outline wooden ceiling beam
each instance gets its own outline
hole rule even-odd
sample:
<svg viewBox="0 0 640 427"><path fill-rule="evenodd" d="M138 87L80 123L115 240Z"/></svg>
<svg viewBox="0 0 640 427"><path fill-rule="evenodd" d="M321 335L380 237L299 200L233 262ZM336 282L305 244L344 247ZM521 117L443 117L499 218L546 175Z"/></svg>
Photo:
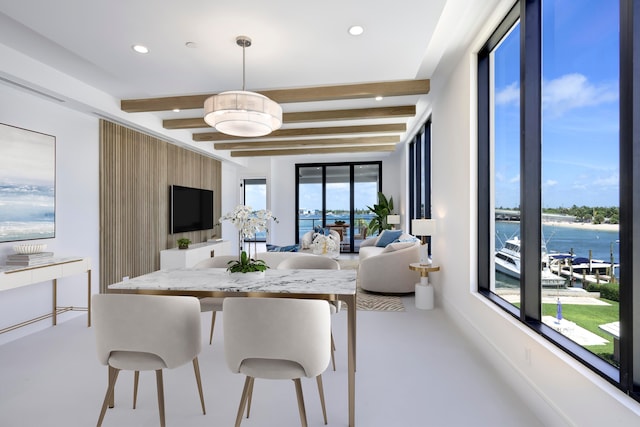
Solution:
<svg viewBox="0 0 640 427"><path fill-rule="evenodd" d="M321 101L372 98L378 96L386 97L429 94L430 89L430 80L408 80L327 86L256 91L279 103L312 102ZM206 99L215 94L206 94L204 95L190 95L154 98L121 100L121 110L130 113L138 112L169 111L175 109L185 110L202 108Z"/></svg>
<svg viewBox="0 0 640 427"><path fill-rule="evenodd" d="M391 152L395 151L396 144L390 144L386 145L357 146L341 147L321 147L309 148L287 149L253 150L230 151L231 157L249 157L272 156L297 155L327 154L348 153L384 152Z"/></svg>
<svg viewBox="0 0 640 427"><path fill-rule="evenodd" d="M336 138L310 139L277 140L267 141L243 141L215 143L213 149L220 150L257 149L280 148L291 148L313 146L348 146L377 145L401 142L399 136L377 136L375 137L358 137Z"/></svg>
<svg viewBox="0 0 640 427"><path fill-rule="evenodd" d="M416 113L416 108L414 104L408 106L404 106L373 108L336 110L330 110L302 112L283 113L283 123L295 123L325 121L336 120L357 120L361 119L394 118L413 117ZM166 129L182 129L205 128L210 126L201 118L185 118L183 119L173 119L163 120L163 127Z"/></svg>
<svg viewBox="0 0 640 427"><path fill-rule="evenodd" d="M391 124L365 125L355 126L324 127L308 128L279 129L269 134L267 138L295 137L346 134L386 133L402 133L406 131L406 123L393 123ZM231 136L218 132L207 132L203 133L193 133L193 140L198 142L215 141L223 141L246 140L247 138Z"/></svg>
<svg viewBox="0 0 640 427"><path fill-rule="evenodd" d="M314 122L320 121L343 120L373 119L384 118L392 118L413 117L416 113L416 108L414 104L409 106L386 107L376 108L353 109L335 110L329 110L306 112L283 113L283 123L289 123Z"/></svg>

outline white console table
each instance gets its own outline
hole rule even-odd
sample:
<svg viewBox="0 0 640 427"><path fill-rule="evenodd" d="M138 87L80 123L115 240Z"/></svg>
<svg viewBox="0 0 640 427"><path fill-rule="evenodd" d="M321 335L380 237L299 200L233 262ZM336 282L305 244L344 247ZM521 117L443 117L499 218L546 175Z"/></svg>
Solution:
<svg viewBox="0 0 640 427"><path fill-rule="evenodd" d="M160 255L160 270L182 268L189 268L201 261L208 258L221 255L231 255L231 241L219 240L221 241L211 241L195 244L191 244L188 249L181 249L175 248L162 250Z"/></svg>
<svg viewBox="0 0 640 427"><path fill-rule="evenodd" d="M84 311L88 311L88 317L87 326L91 327L91 267L89 258L77 257L67 257L65 258L54 258L44 264L29 266L16 266L0 265L0 291L2 291L52 280L53 282L53 295L52 312L11 326L0 329L0 334L4 333L35 322L51 317L54 327L57 323L57 315L64 312L76 310ZM75 307L73 306L61 307L57 306L57 279L87 272L87 307Z"/></svg>

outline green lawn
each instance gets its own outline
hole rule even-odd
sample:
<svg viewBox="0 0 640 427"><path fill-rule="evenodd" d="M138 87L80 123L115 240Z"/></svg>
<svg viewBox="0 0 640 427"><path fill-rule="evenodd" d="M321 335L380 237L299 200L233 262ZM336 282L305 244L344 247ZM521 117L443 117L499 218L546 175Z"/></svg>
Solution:
<svg viewBox="0 0 640 427"><path fill-rule="evenodd" d="M613 301L600 299L609 304L608 306L580 305L564 304L562 307L563 318L573 322L585 329L610 341L607 345L585 346L586 349L590 351L613 364L617 365L613 360L613 341L611 335L601 330L598 326L604 324L613 322L619 320L619 303ZM557 304L543 304L543 315L556 316Z"/></svg>

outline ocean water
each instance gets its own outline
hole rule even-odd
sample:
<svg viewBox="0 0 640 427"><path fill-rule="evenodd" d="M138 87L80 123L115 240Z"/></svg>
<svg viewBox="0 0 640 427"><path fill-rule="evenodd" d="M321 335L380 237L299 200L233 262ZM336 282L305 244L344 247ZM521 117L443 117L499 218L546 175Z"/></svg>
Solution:
<svg viewBox="0 0 640 427"><path fill-rule="evenodd" d="M609 263L611 259L611 253L613 253L614 263L619 263L619 233L616 231L604 231L562 226L543 224L543 236L549 253L569 253L573 248L573 252L576 256L588 258L590 249L592 253L592 259L602 260ZM519 236L519 222L496 221L496 249L500 248L505 240L513 236Z"/></svg>
<svg viewBox="0 0 640 427"><path fill-rule="evenodd" d="M341 215L337 214L335 215L327 214L326 221L329 225L335 221L343 221L351 226L346 231L348 236L352 233L359 234L360 230L361 219L366 226L374 216L373 214L359 214L355 215L355 226L350 223L349 214ZM299 237L303 236L306 232L311 231L316 226L322 226L322 219L320 215L316 214L312 214L308 215L299 215L299 220L298 224L299 228Z"/></svg>
<svg viewBox="0 0 640 427"><path fill-rule="evenodd" d="M53 186L22 185L5 185L0 185L0 242L48 238L55 237L55 198Z"/></svg>

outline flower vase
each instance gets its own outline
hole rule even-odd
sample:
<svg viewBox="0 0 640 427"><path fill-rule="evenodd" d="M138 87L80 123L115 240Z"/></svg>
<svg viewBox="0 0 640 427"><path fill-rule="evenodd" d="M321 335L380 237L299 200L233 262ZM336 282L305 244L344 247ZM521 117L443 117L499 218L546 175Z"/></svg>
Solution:
<svg viewBox="0 0 640 427"><path fill-rule="evenodd" d="M229 276L240 280L252 280L262 278L266 277L265 276L266 271L254 271L252 272L229 272Z"/></svg>

